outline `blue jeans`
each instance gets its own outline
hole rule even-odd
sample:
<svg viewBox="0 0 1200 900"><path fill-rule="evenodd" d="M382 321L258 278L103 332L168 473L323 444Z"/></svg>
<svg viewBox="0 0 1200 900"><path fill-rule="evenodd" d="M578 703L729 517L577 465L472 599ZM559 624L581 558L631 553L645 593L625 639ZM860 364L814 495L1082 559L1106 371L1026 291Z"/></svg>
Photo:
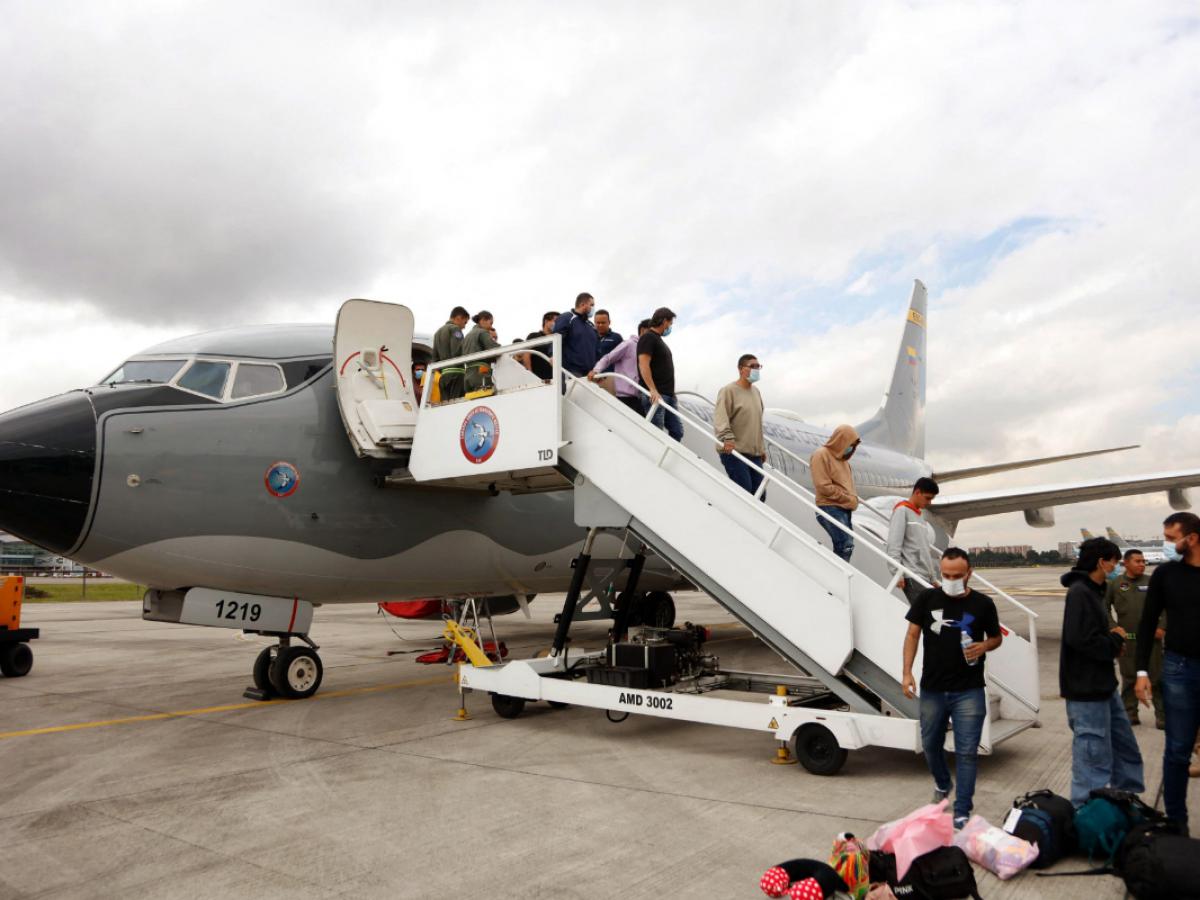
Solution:
<svg viewBox="0 0 1200 900"><path fill-rule="evenodd" d="M849 562L854 549L854 540L852 536L842 531L822 516L817 516L818 522L829 535L832 542L833 552L844 560ZM850 510L834 506L820 506L819 509L828 514L850 529L852 522L852 514Z"/></svg>
<svg viewBox="0 0 1200 900"><path fill-rule="evenodd" d="M731 453L720 453L719 456L729 478L745 490L753 494L757 491L764 477L763 473L751 467ZM761 500L765 501L766 491L764 490Z"/></svg>
<svg viewBox="0 0 1200 900"><path fill-rule="evenodd" d="M666 430L671 438L677 441L683 441L683 426L682 421L678 416L670 415L662 408L664 404L675 410L679 409L676 395L661 395L662 402L651 419L651 423L656 427ZM651 404L649 397L643 395L642 400L644 413L649 412Z"/></svg>
<svg viewBox="0 0 1200 900"><path fill-rule="evenodd" d="M1188 767L1200 724L1200 660L1168 651L1164 655L1161 685L1166 727L1163 766L1165 811L1168 818L1186 824L1188 819L1186 802L1189 779Z"/></svg>
<svg viewBox="0 0 1200 900"><path fill-rule="evenodd" d="M1114 691L1108 699L1092 701L1066 700L1069 727L1073 731L1071 801L1077 808L1087 801L1091 790L1106 787L1137 793L1144 792L1142 757L1118 691Z"/></svg>
<svg viewBox="0 0 1200 900"><path fill-rule="evenodd" d="M922 744L927 763L938 790L949 791L952 780L945 760L944 744L948 722L952 720L957 784L953 810L955 819L969 816L972 809L977 770L978 750L986 714L986 696L983 687L959 692L920 691L920 723Z"/></svg>

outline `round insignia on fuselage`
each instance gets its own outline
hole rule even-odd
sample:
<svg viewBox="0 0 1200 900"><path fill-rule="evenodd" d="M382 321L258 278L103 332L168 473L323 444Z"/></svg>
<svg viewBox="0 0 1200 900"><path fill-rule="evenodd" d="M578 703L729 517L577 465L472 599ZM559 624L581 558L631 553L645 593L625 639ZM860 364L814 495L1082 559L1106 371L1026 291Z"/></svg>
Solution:
<svg viewBox="0 0 1200 900"><path fill-rule="evenodd" d="M291 496L298 488L300 481L299 473L295 466L287 462L280 461L272 464L268 469L264 477L264 482L269 493L273 496L280 498Z"/></svg>
<svg viewBox="0 0 1200 900"><path fill-rule="evenodd" d="M490 458L496 450L500 437L500 428L498 419L493 411L484 405L472 409L465 417L460 429L460 447L464 456L472 463L481 464Z"/></svg>

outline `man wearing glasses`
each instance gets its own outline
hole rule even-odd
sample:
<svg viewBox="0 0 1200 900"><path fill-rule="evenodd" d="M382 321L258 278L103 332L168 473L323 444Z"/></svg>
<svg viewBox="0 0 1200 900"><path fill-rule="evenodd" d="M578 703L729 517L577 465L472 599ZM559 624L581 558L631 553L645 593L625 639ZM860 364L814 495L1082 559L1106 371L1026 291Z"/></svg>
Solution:
<svg viewBox="0 0 1200 900"><path fill-rule="evenodd" d="M738 379L722 388L718 394L714 414L714 428L717 438L723 442L720 454L721 461L730 479L752 494L757 491L764 475L736 456L734 452L761 465L766 463L766 448L763 430L764 404L760 393L754 385L760 378L762 367L755 356L745 353L737 360ZM761 499L765 500L765 490Z"/></svg>

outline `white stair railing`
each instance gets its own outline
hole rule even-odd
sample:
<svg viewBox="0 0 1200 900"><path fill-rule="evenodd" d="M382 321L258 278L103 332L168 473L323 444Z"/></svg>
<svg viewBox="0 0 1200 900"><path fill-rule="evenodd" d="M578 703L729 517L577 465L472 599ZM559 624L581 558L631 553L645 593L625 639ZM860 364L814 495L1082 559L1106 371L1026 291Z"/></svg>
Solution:
<svg viewBox="0 0 1200 900"><path fill-rule="evenodd" d="M971 578L1012 607L1024 614L1029 637L1025 638L1006 627L1008 645L989 655L988 679L1032 712L1038 712L1040 704L1037 674L1037 613L995 585L979 573L974 571ZM926 578L896 563L886 554L886 540L859 523L848 528L816 506L814 494L803 485L782 475L804 495L803 503L825 522L831 523L885 559L894 572L885 588L891 593L901 577L913 578L924 587L932 586ZM768 445L798 464L805 471L811 471L811 464L782 443L764 434ZM865 501L859 508L880 525L885 534L890 525L890 519ZM714 407L714 402L697 392L681 391L676 395L694 397ZM940 559L943 550L933 546L932 553ZM798 416L790 411L784 411L798 420ZM1031 682L1018 687L1017 681ZM721 443L713 434L714 443ZM1028 645L1022 648L1017 642ZM758 466L742 458L754 467Z"/></svg>

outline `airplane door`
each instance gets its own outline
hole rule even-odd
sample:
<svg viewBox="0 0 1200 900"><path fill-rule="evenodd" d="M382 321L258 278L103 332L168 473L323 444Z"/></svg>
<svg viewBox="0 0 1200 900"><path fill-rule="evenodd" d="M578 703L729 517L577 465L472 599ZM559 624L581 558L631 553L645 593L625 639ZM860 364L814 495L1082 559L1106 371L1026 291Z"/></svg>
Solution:
<svg viewBox="0 0 1200 900"><path fill-rule="evenodd" d="M414 324L413 312L403 305L353 298L343 304L337 316L334 339L334 359L336 367L336 387L339 409L352 444L359 455L386 458L411 448L415 430L418 406L412 382L411 354Z"/></svg>

